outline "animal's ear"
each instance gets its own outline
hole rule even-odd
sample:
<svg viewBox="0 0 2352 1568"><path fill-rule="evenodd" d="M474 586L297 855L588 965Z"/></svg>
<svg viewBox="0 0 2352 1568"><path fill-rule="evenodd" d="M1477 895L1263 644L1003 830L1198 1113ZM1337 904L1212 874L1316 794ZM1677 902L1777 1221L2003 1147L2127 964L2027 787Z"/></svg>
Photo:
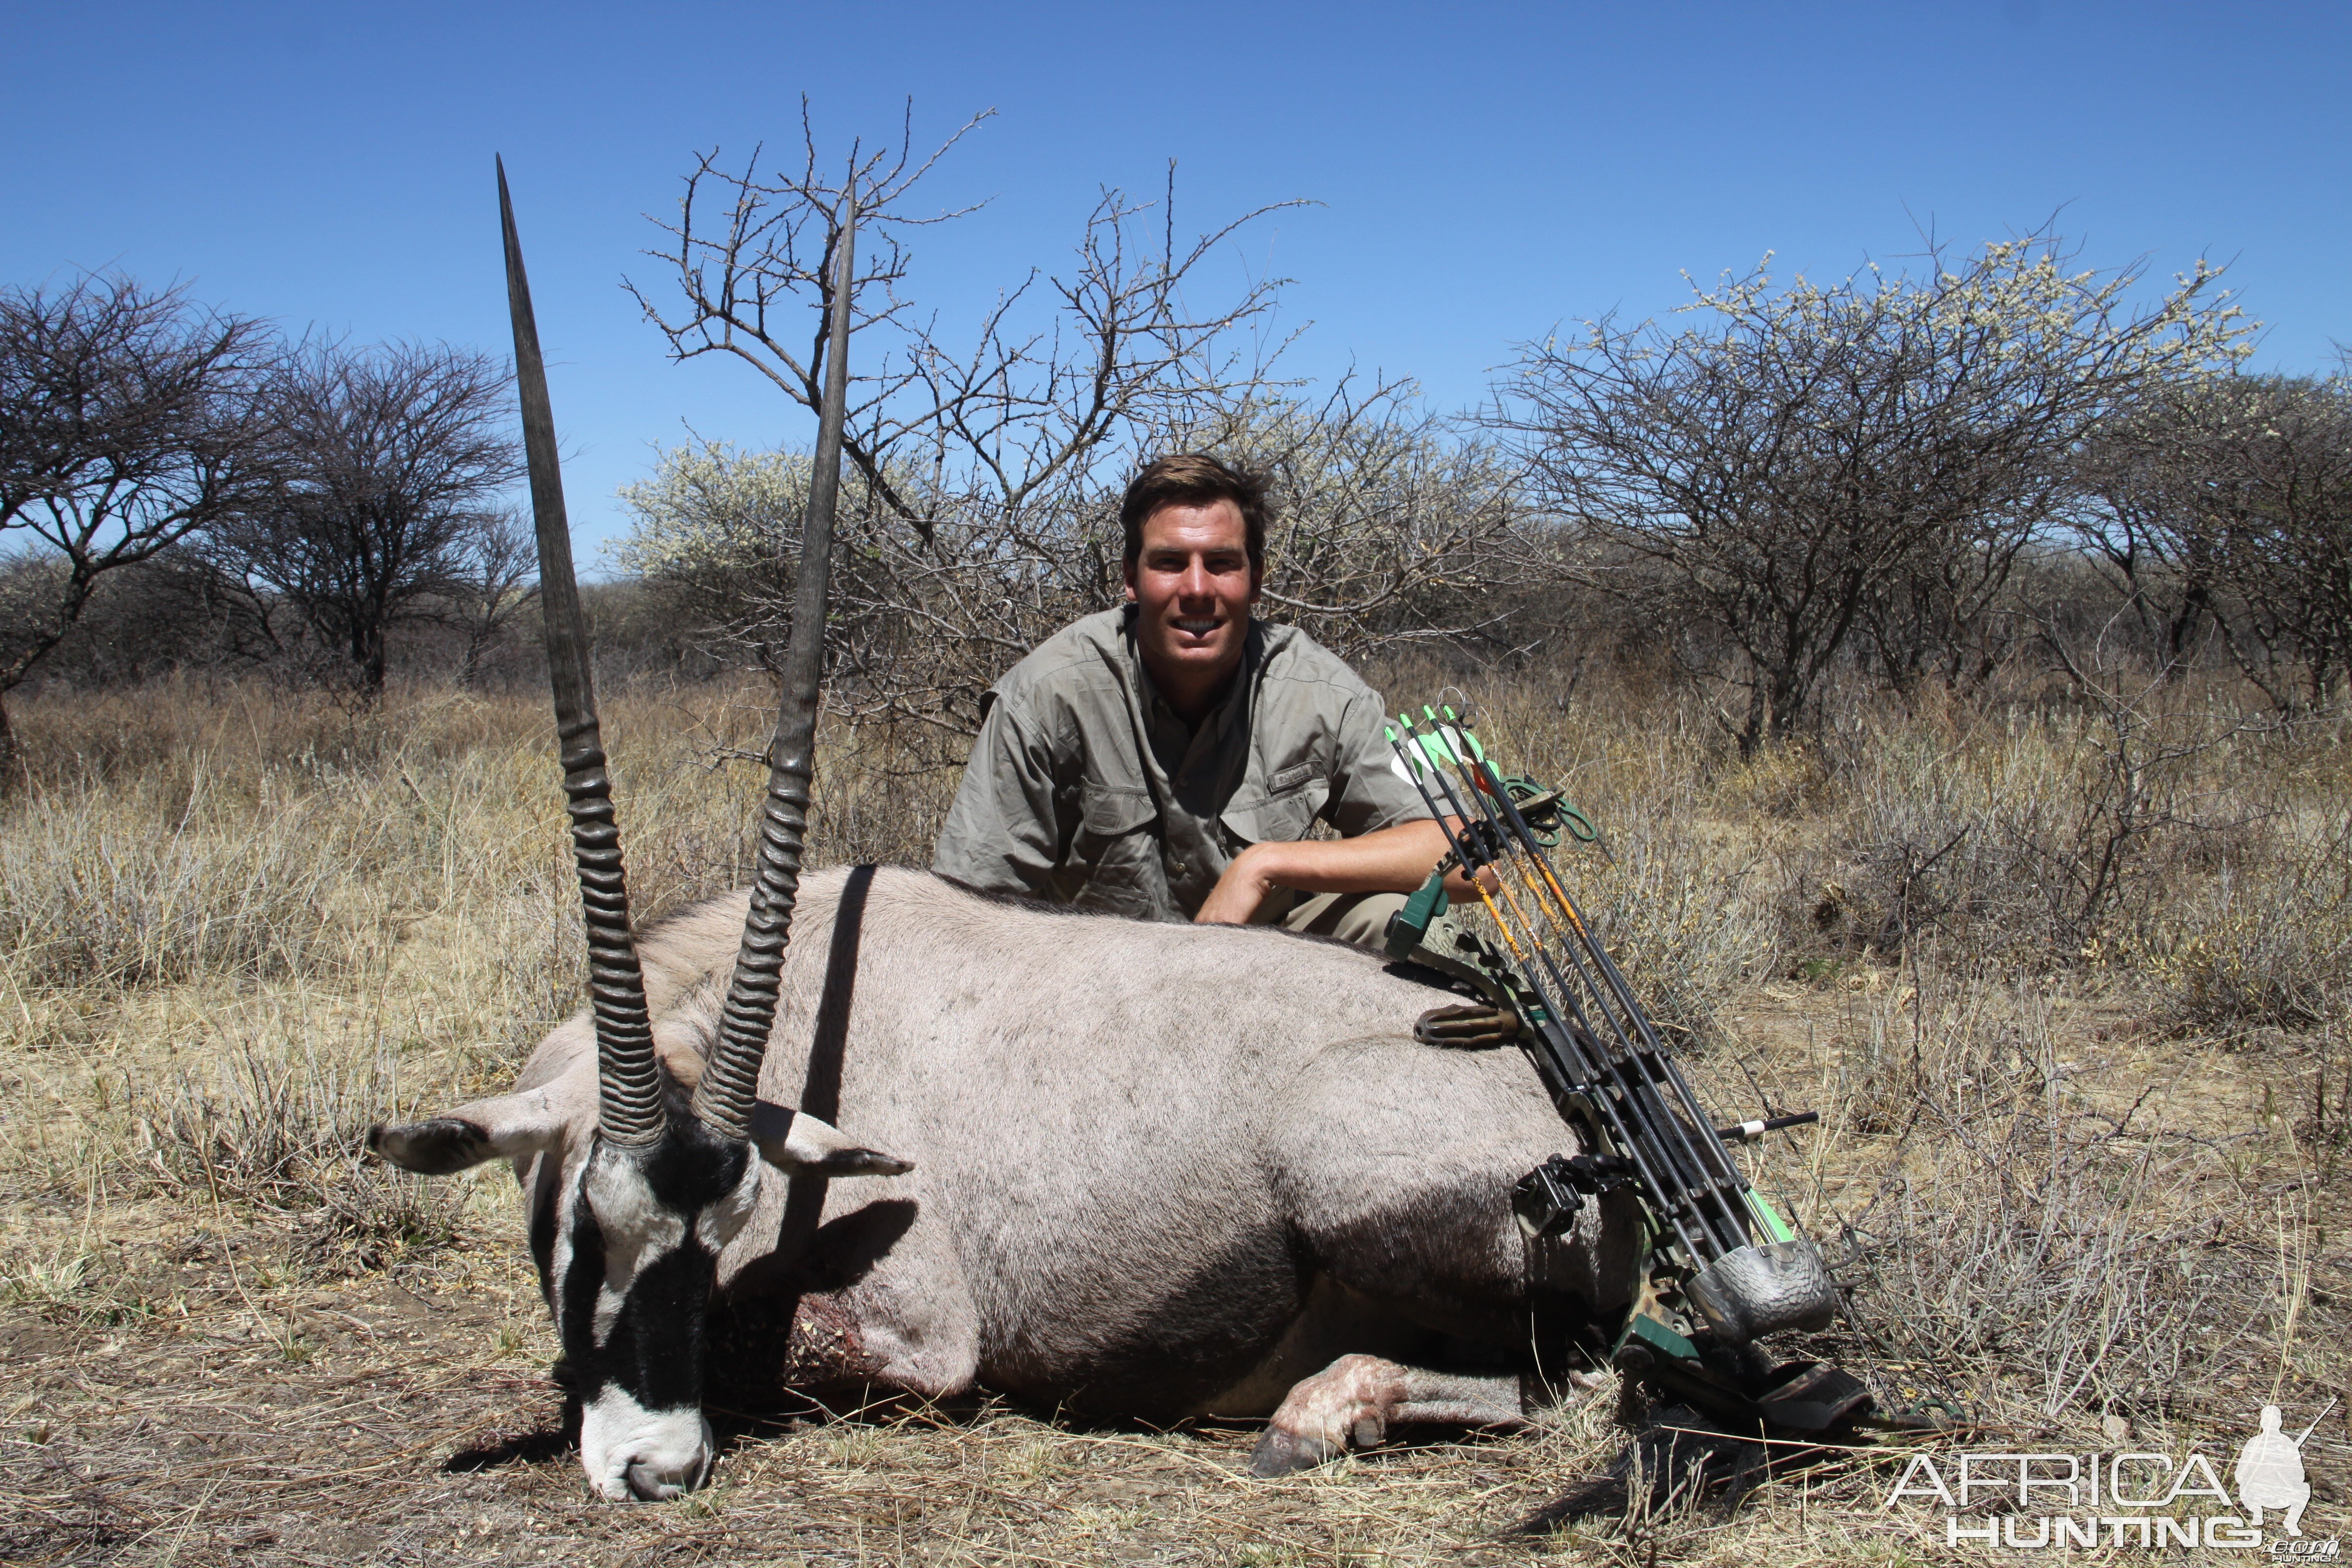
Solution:
<svg viewBox="0 0 2352 1568"><path fill-rule="evenodd" d="M419 1174L435 1175L456 1173L493 1158L520 1158L547 1148L562 1131L564 1121L544 1089L534 1089L466 1104L442 1116L408 1123L375 1125L366 1138L371 1152L396 1165Z"/></svg>
<svg viewBox="0 0 2352 1568"><path fill-rule="evenodd" d="M755 1103L751 1124L751 1138L764 1159L782 1171L835 1177L902 1174L913 1168L912 1163L876 1149L860 1145L826 1122L804 1112L762 1101Z"/></svg>

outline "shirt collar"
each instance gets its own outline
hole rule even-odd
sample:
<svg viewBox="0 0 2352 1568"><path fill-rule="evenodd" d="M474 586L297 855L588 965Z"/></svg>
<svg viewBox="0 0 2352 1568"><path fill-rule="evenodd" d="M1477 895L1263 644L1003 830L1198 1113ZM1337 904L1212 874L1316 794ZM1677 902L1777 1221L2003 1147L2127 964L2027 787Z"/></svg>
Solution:
<svg viewBox="0 0 2352 1568"><path fill-rule="evenodd" d="M1248 695L1264 666L1268 627L1265 623L1252 616L1245 630L1243 658L1221 699L1202 721L1220 734L1231 728L1237 713L1247 711ZM1126 646L1127 661L1144 714L1150 719L1183 723L1160 695L1142 660L1135 635L1138 608L1132 602L1123 605L1120 628ZM1187 726L1197 732L1202 725Z"/></svg>

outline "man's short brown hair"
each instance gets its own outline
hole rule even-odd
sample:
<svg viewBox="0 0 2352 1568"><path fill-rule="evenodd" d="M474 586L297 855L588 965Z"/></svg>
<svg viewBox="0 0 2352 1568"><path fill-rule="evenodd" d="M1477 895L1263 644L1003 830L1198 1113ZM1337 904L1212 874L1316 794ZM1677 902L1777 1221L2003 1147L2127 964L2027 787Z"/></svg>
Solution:
<svg viewBox="0 0 2352 1568"><path fill-rule="evenodd" d="M1254 572L1262 577L1268 511L1265 476L1230 465L1209 454L1187 453L1156 458L1139 469L1127 488L1119 511L1123 533L1123 567L1131 573L1139 558L1144 523L1160 508L1171 505L1206 506L1223 499L1235 503L1245 525L1247 552Z"/></svg>

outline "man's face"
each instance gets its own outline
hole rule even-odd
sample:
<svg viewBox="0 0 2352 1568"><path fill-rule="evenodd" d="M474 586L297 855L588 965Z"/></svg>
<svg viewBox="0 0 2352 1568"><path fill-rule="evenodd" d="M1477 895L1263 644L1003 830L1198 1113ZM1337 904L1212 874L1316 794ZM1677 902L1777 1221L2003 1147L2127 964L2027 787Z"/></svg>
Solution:
<svg viewBox="0 0 2352 1568"><path fill-rule="evenodd" d="M1257 596L1260 580L1248 557L1246 526L1236 503L1222 499L1206 505L1169 504L1153 512L1143 525L1138 559L1126 572L1126 595L1139 606L1135 631L1145 667L1171 698L1207 697L1240 664L1251 607Z"/></svg>

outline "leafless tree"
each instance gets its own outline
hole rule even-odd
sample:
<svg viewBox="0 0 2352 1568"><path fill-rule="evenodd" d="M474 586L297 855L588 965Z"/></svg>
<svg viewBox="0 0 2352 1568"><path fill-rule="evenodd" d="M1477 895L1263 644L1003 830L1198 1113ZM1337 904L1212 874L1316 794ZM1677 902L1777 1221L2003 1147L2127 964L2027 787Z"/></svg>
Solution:
<svg viewBox="0 0 2352 1568"><path fill-rule="evenodd" d="M85 689L141 681L172 669L250 669L277 653L247 598L189 548L168 549L140 563L103 574L74 623L35 668L27 684L58 683ZM61 557L48 552L0 560L0 627L20 626L53 611L70 567Z"/></svg>
<svg viewBox="0 0 2352 1568"><path fill-rule="evenodd" d="M470 686L479 678L483 661L503 638L516 618L538 600L536 549L530 522L510 507L489 512L479 517L454 579L460 595L453 612L460 618L466 639L460 670L460 679Z"/></svg>
<svg viewBox="0 0 2352 1568"><path fill-rule="evenodd" d="M2109 423L2086 443L2076 462L2076 500L2068 516L2071 531L2083 557L2103 577L2133 618L2143 658L2168 679L2188 669L2210 637L2221 596L2218 541L2194 521L2184 487L2197 488L2180 459L2183 405L2194 397L2192 386L2158 388L2137 410Z"/></svg>
<svg viewBox="0 0 2352 1568"><path fill-rule="evenodd" d="M1675 331L1592 323L1580 342L1534 343L1524 351L1497 424L1515 437L1578 547L1565 556L1586 581L1639 602L1688 651L1732 650L1727 679L1746 701L1723 720L1745 750L1797 729L1832 665L1861 642L1898 686L1933 670L1958 685L1985 668L1999 648L1984 624L2021 551L2044 531L2067 492L2067 458L2092 430L2155 380L2205 369L2240 352L2242 331L2202 267L2151 310L2131 312L2124 296L2137 274L2078 272L2058 240L2045 233L1960 257L1932 244L1917 276L1888 276L1874 268L1825 288L1800 279L1780 289L1761 271L1695 294L1696 325Z"/></svg>
<svg viewBox="0 0 2352 1568"><path fill-rule="evenodd" d="M2352 384L2341 375L2323 381L2298 377L2251 377L2229 390L2236 394L2212 440L2214 490L2228 489L2221 552L2224 581L2242 609L2223 624L2242 668L2284 708L2294 709L2285 672L2299 666L2305 704L2316 711L2339 703L2352 670Z"/></svg>
<svg viewBox="0 0 2352 1568"><path fill-rule="evenodd" d="M1512 519L1501 456L1483 442L1453 443L1404 384L1341 385L1318 402L1273 375L1282 342L1268 333L1278 279L1249 281L1209 310L1187 304L1209 258L1265 207L1180 243L1171 181L1155 205L1104 191L1065 273L1030 272L954 344L911 297L911 230L956 214L905 218L914 184L972 124L921 160L905 134L882 154L853 152L843 174L827 176L805 123L798 168L761 174L758 154L737 172L701 157L658 258L671 270L684 305L670 309L640 287L635 295L682 360L721 352L746 361L802 407L821 409L823 313L840 199L855 186L862 205L856 357L845 449L856 471L845 487L835 568L834 701L850 714L913 721L950 740L976 727L982 693L1002 672L1062 624L1121 598L1118 493L1142 456L1178 449L1213 450L1272 472L1281 517L1270 543L1269 608L1342 647L1492 618L1475 591L1500 555L1484 543ZM661 478L632 493L641 523L625 560L693 605L728 640L754 652L782 645L797 551L799 458L707 448L666 454Z"/></svg>
<svg viewBox="0 0 2352 1568"><path fill-rule="evenodd" d="M822 414L824 331L844 197L855 189L862 213L854 322L857 350L844 450L884 508L926 535L943 507L975 498L1016 513L1056 489L1084 488L1096 462L1138 428L1173 428L1265 384L1270 356L1237 330L1267 319L1280 279L1261 279L1216 309L1190 309L1184 285L1244 225L1291 202L1257 209L1180 245L1172 209L1173 179L1158 205L1107 189L1095 205L1067 275L1032 274L1002 295L961 342L951 342L908 294L913 232L961 213L913 214L913 189L944 154L988 116L976 116L926 156L914 154L910 115L895 145L854 144L836 174L821 155L805 111L797 165L767 166L758 147L737 171L713 152L698 159L662 248L648 253L671 273L681 305L668 308L634 281L630 290L680 360L723 353L749 364L795 404Z"/></svg>
<svg viewBox="0 0 2352 1568"><path fill-rule="evenodd" d="M0 289L0 550L16 531L58 568L25 576L0 638L0 789L15 777L6 698L71 629L104 574L146 560L192 534L242 515L270 488L275 470L268 413L255 395L278 350L264 323L194 306L181 289L150 289L128 279L87 274L60 289Z"/></svg>
<svg viewBox="0 0 2352 1568"><path fill-rule="evenodd" d="M2243 670L2281 709L2325 709L2338 701L2352 658L2352 380L2341 374L2328 378L2242 375L2205 378L2172 389L2103 449L2096 492L2101 504L2083 530L2137 603L2160 602L2175 651L2208 619Z"/></svg>
<svg viewBox="0 0 2352 1568"><path fill-rule="evenodd" d="M404 620L439 617L471 600L498 495L520 472L505 367L486 355L440 345L394 344L363 351L316 342L293 354L270 384L266 400L279 437L279 482L268 500L207 536L206 555L280 616L289 616L333 658L332 668L365 700L382 690L387 670L387 635Z"/></svg>
<svg viewBox="0 0 2352 1568"><path fill-rule="evenodd" d="M1414 642L1451 642L1502 629L1509 605L1498 596L1520 584L1525 563L1518 535L1525 518L1521 465L1483 433L1427 411L1409 382L1361 386L1345 378L1318 403L1283 399L1245 406L1199 440L1270 475L1276 510L1269 531L1264 613L1295 623L1348 658Z"/></svg>

